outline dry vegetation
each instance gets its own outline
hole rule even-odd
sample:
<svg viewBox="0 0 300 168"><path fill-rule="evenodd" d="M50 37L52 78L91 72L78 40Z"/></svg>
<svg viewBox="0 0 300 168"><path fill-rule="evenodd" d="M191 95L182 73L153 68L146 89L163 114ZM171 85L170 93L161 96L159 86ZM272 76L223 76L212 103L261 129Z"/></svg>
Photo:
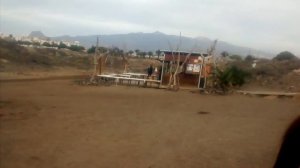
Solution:
<svg viewBox="0 0 300 168"><path fill-rule="evenodd" d="M35 48L25 47L20 46L13 42L5 41L0 39L0 79L27 78L36 78L54 76L62 76L91 75L93 68L93 54L88 54L84 52L77 52L66 49ZM131 58L129 61L129 71L136 72L146 72L146 67L150 64L159 65L159 62L155 60L143 59ZM123 72L124 68L123 62L121 57L113 56L109 56L105 65L104 72L108 72L119 73Z"/></svg>
<svg viewBox="0 0 300 168"><path fill-rule="evenodd" d="M91 65L90 57L88 57L86 53L82 52L77 52L65 49L59 49L59 50L48 48L36 48L24 47L17 45L14 41L9 42L9 41L0 40L1 64L3 65L0 71L14 70L15 67L21 67L42 68L40 69L47 68L52 68L58 66L67 66L82 69L89 69Z"/></svg>
<svg viewBox="0 0 300 168"><path fill-rule="evenodd" d="M272 90L293 91L300 92L300 75L299 71L300 67L300 60L286 60L282 61L263 59L258 59L256 67L252 69L252 61L236 61L228 63L226 66L230 66L234 65L250 73L250 77L243 88L247 89Z"/></svg>
<svg viewBox="0 0 300 168"><path fill-rule="evenodd" d="M77 52L63 49L31 48L19 46L12 42L1 40L0 43L0 75L1 79L24 78L29 78L53 76L64 76L85 75L89 76L93 70L93 54L88 54L84 52ZM258 59L256 68L252 68L252 60L249 60L238 60L220 63L220 69L234 65L243 70L251 74L251 77L247 79L246 83L243 89L252 90L270 90L293 91L300 91L300 77L298 69L300 69L300 60L278 60ZM128 58L128 71L135 72L145 72L150 63L156 66L160 65L160 62L156 60L136 58ZM115 56L109 56L107 59L104 72L122 73L124 69L122 58ZM179 73L180 79L180 85L197 86L197 77L183 77ZM168 81L167 77L164 78L164 83Z"/></svg>

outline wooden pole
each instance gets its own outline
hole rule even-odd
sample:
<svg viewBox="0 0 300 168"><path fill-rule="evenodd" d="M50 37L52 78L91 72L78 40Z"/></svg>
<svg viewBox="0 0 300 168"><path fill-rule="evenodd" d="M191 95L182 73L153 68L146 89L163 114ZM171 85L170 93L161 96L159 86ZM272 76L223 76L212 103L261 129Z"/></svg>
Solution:
<svg viewBox="0 0 300 168"><path fill-rule="evenodd" d="M200 70L199 75L198 84L197 88L200 89L201 75L202 68L202 64L200 64Z"/></svg>
<svg viewBox="0 0 300 168"><path fill-rule="evenodd" d="M207 88L206 87L206 79L207 81L206 77L207 79L207 75L206 72L207 74L206 67L206 62L204 60L204 82L203 89Z"/></svg>
<svg viewBox="0 0 300 168"><path fill-rule="evenodd" d="M203 71L204 75L203 73L204 76L204 82L202 90L203 89L207 88L206 87L206 79L207 81L206 76L207 76L206 71L206 66L205 57L202 57L203 60L202 63L199 74L198 87L200 89L201 80L202 72L203 69L204 73Z"/></svg>
<svg viewBox="0 0 300 168"><path fill-rule="evenodd" d="M95 69L95 74L97 75L98 72L97 71L98 59L97 61L98 51L99 38L97 35L97 41L95 49L94 59Z"/></svg>
<svg viewBox="0 0 300 168"><path fill-rule="evenodd" d="M164 68L164 64L165 64L163 59L162 72L161 70L161 75L160 79L161 77L160 81L160 85L162 85L163 78Z"/></svg>
<svg viewBox="0 0 300 168"><path fill-rule="evenodd" d="M94 59L94 71L90 80L90 82L94 82L96 77L98 73L98 59L97 61L98 49L99 37L97 37L97 43L95 48Z"/></svg>

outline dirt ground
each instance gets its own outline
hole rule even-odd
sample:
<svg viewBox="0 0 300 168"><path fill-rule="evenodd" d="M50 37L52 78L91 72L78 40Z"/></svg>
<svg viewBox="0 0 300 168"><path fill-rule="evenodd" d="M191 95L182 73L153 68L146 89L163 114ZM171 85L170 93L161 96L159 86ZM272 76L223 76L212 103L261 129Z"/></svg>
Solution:
<svg viewBox="0 0 300 168"><path fill-rule="evenodd" d="M101 167L110 168L120 167L125 168L165 168L169 167L188 168L217 168L222 167L265 168L272 167L277 154L283 133L290 122L300 114L300 99L269 99L258 97L248 97L240 95L220 96L201 95L187 91L172 92L160 89L119 86L78 86L71 80L44 80L42 81L26 81L2 82L0 86L0 123L0 143L1 147L0 168L97 168Z"/></svg>

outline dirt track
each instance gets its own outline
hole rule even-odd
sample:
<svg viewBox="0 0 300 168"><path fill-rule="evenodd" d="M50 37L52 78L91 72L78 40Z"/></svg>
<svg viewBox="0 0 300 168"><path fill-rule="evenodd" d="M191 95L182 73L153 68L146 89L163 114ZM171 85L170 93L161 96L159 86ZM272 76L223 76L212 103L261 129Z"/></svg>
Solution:
<svg viewBox="0 0 300 168"><path fill-rule="evenodd" d="M119 86L104 87L80 86L76 85L70 80L51 80L45 81L1 82L0 120L1 124L0 141L1 149L0 168L48 168L97 168L101 167L110 168L120 167L125 168L143 167L147 168L186 167L190 168L197 167L239 167L248 168L259 167L263 168L272 167L278 150L282 135L288 124L299 114L300 104L298 100L286 99L268 99L236 95L226 96L210 96L197 94L186 91L173 92L155 89L135 88Z"/></svg>

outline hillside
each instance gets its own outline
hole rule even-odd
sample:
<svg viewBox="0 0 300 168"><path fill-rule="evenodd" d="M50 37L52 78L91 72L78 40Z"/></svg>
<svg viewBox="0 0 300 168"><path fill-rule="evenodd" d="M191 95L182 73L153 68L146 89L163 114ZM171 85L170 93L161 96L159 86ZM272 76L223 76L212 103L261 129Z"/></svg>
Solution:
<svg viewBox="0 0 300 168"><path fill-rule="evenodd" d="M76 52L64 49L58 49L58 50L47 48L41 48L25 47L17 45L14 41L7 41L0 39L0 78L1 80L10 79L14 79L43 78L51 76L61 76L80 75L84 75L88 73L92 66L92 59L86 53L80 52Z"/></svg>
<svg viewBox="0 0 300 168"><path fill-rule="evenodd" d="M145 51L155 51L158 49L165 50L165 49L169 50L170 48L168 43L170 42L174 49L177 44L179 40L179 36L172 35L168 35L160 32L156 32L152 33L133 33L125 34L103 35L100 36L100 45L108 47L116 46L122 49L128 50L132 50L139 49ZM219 41L216 48L217 53L221 53L223 51L227 51L231 54L235 54L244 56L248 55L250 50L252 54L254 54L260 57L273 57L274 55L273 53L269 53L262 51L257 50L244 47L237 46L223 41ZM200 37L192 38L182 36L182 43L181 50L185 50L189 51L195 46L194 50L200 52L206 52L207 48L212 44L212 40L208 38L204 37ZM89 47L96 44L97 35L83 36L70 36L64 35L66 36L51 37L51 39L55 40L78 41L84 46L88 48Z"/></svg>
<svg viewBox="0 0 300 168"><path fill-rule="evenodd" d="M88 54L84 52L77 52L66 49L38 48L18 46L14 41L8 41L0 39L0 79L31 78L55 76L85 75L91 75L94 67L93 60L93 54ZM141 59L135 59L133 58L129 60L129 71L136 72L145 72L146 67L150 64L159 64L159 62L155 60ZM106 65L104 71L118 73L123 72L123 66L122 58L117 56L110 56L107 60Z"/></svg>
<svg viewBox="0 0 300 168"><path fill-rule="evenodd" d="M64 49L58 49L58 50L50 48L43 48L25 47L17 45L15 42L11 41L0 40L0 50L1 54L0 58L1 58L3 66L1 66L1 70L10 65L16 65L20 67L24 66L31 67L36 67L51 68L57 66L67 66L84 69L88 69L91 65L90 60L91 58L87 57L87 54L82 52L75 52L70 50Z"/></svg>
<svg viewBox="0 0 300 168"><path fill-rule="evenodd" d="M0 39L0 79L29 78L52 76L88 75L92 74L94 65L93 64L93 54L89 54L82 52L77 52L66 49L35 48L29 47L23 47L18 45L12 41L5 41ZM227 66L235 65L251 73L251 78L243 88L247 90L275 90L296 91L300 91L300 78L299 74L300 64L300 59L293 60L279 61L263 59L258 59L257 66L255 69L251 68L252 63L246 60L228 62L223 66ZM130 58L128 70L131 72L138 72L145 73L147 67L151 64L157 66L161 65L159 61L151 59L146 59ZM105 72L116 73L122 73L124 69L124 65L121 57L115 56L108 56L104 70Z"/></svg>

